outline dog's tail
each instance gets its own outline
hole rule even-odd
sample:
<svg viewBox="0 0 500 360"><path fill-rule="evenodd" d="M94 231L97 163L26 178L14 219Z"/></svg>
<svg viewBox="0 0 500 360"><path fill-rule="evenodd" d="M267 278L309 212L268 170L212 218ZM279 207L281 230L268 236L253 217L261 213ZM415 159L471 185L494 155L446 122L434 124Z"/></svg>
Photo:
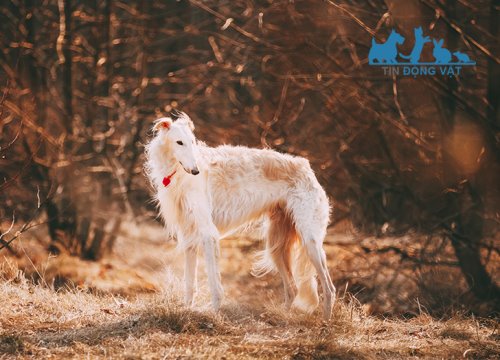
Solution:
<svg viewBox="0 0 500 360"><path fill-rule="evenodd" d="M266 249L256 252L254 256L254 261L252 267L251 274L256 277L260 277L264 276L269 273L277 271L276 267L272 258L270 250L266 246Z"/></svg>
<svg viewBox="0 0 500 360"><path fill-rule="evenodd" d="M253 275L259 277L278 270L290 274L297 289L297 293L293 301L292 306L304 312L312 312L317 306L319 302L316 276L316 272L310 260L306 251L298 237L295 225L289 215L283 209L278 207L271 212L269 222L268 235L266 241L266 248L256 254L256 258L252 270Z"/></svg>
<svg viewBox="0 0 500 360"><path fill-rule="evenodd" d="M271 272L275 272L279 270L291 273L291 256L293 244L297 241L297 234L294 226L288 214L279 206L269 212L269 218L266 223L262 226L266 234L265 239L266 245L265 249L256 253L254 263L252 269L252 275L259 277L263 276Z"/></svg>

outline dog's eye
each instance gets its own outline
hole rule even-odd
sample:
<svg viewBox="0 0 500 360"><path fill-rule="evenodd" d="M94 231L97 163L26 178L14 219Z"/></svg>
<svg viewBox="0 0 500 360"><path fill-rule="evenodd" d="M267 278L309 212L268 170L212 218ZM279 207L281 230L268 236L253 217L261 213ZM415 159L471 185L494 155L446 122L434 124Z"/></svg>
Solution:
<svg viewBox="0 0 500 360"><path fill-rule="evenodd" d="M175 142L179 145L183 145L183 143L184 142L180 141Z"/></svg>

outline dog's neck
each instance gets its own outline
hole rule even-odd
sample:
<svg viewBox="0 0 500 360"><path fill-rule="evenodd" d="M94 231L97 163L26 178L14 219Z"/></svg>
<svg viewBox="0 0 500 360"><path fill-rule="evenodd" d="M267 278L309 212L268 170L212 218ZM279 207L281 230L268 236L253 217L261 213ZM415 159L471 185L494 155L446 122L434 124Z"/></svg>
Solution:
<svg viewBox="0 0 500 360"><path fill-rule="evenodd" d="M173 176L177 174L179 169L180 169L179 163L174 159L172 159L172 161L168 163L170 164L165 168L164 173L165 171L164 176L172 178Z"/></svg>
<svg viewBox="0 0 500 360"><path fill-rule="evenodd" d="M171 145L165 142L163 143L159 143L157 155L159 157L157 160L160 165L161 163L161 177L168 177L173 178L174 176L178 177L182 175L182 168L177 160L172 155Z"/></svg>

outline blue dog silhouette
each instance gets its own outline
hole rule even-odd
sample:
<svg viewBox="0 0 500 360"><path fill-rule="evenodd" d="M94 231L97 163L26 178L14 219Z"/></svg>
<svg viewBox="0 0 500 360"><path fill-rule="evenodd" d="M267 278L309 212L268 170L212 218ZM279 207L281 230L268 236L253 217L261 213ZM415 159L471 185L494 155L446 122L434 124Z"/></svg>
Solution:
<svg viewBox="0 0 500 360"><path fill-rule="evenodd" d="M378 63L397 63L396 57L398 54L397 45L400 45L404 43L405 38L399 34L393 29L385 43L381 44L377 44L374 38L372 38L372 46L369 52L368 58L369 60L369 64L374 64L376 59Z"/></svg>

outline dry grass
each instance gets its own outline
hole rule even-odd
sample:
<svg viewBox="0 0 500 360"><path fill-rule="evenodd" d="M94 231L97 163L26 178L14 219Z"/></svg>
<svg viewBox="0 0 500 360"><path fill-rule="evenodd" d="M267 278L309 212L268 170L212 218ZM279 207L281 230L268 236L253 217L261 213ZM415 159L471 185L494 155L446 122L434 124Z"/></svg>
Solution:
<svg viewBox="0 0 500 360"><path fill-rule="evenodd" d="M120 240L115 254L101 263L88 263L65 257L34 260L36 284L17 270L17 264L4 260L1 273L4 279L0 282L0 357L37 358L120 358L128 359L189 358L228 358L353 359L451 358L496 359L500 354L497 324L493 321L457 315L445 320L435 319L424 312L408 320L369 315L369 309L342 290L330 322L323 322L318 313L309 316L285 310L281 305L281 289L278 279L272 276L256 279L249 276L250 264L248 251L241 251L250 244L244 240L225 242L222 254L223 279L227 297L222 310L216 314L209 309L208 293L202 271L196 305L190 309L183 306L180 300L181 288L179 279L182 266L172 244L165 243L155 227L130 227ZM27 246L30 239L24 239L19 246Z"/></svg>
<svg viewBox="0 0 500 360"><path fill-rule="evenodd" d="M336 305L333 318L328 324L321 321L317 315L309 316L288 313L279 307L271 306L262 311L229 302L218 315L206 310L188 309L182 306L175 295L163 293L139 296L129 299L108 295L100 295L74 290L56 292L51 289L34 285L22 278L16 277L0 285L1 302L3 309L1 317L0 353L24 357L62 357L159 358L168 357L283 358L305 359L314 358L370 359L389 358L462 358L464 353L471 358L498 358L500 351L493 335L492 324L480 324L468 318L438 321L424 314L409 321L381 319L364 315L355 301L344 298Z"/></svg>

